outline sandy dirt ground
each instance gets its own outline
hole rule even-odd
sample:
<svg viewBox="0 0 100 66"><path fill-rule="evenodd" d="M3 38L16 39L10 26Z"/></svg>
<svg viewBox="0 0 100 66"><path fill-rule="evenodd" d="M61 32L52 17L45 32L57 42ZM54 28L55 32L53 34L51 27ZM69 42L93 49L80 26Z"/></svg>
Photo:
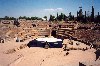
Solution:
<svg viewBox="0 0 100 66"><path fill-rule="evenodd" d="M20 48L18 47L23 46L29 42L31 40L28 40L24 42L21 43L21 42L16 43L13 39L12 41L4 43L5 44L0 44L0 66L79 66L79 62L80 62L86 65L87 66L100 66L100 62L99 58L96 62L95 60L96 56L94 52L96 51L96 50L92 48L93 49L89 49L85 51L79 50L73 50L67 51L63 51L63 48L52 48L46 49L38 47L33 47L29 48L25 46L24 48ZM71 45L68 44L69 40L67 39L62 43L67 44L67 47L80 48L87 48L85 47L89 48L90 47L82 43L78 42L79 44L78 46L76 45L77 41L73 41L74 43L75 44ZM66 53L69 52L69 53L67 56ZM10 51L13 49L13 50L11 53ZM7 51L10 50L9 52Z"/></svg>

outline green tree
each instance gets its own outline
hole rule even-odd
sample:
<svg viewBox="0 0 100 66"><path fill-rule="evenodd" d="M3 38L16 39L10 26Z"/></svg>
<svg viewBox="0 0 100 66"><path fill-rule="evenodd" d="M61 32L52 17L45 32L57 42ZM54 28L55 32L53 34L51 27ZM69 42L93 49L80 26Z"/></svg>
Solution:
<svg viewBox="0 0 100 66"><path fill-rule="evenodd" d="M9 17L9 20L15 20L15 18L13 17Z"/></svg>
<svg viewBox="0 0 100 66"><path fill-rule="evenodd" d="M55 16L50 15L50 17L49 21L54 21L55 20Z"/></svg>
<svg viewBox="0 0 100 66"><path fill-rule="evenodd" d="M65 14L61 13L60 15L55 18L60 21L65 20L63 21L67 20L67 16Z"/></svg>
<svg viewBox="0 0 100 66"><path fill-rule="evenodd" d="M9 20L9 17L7 16L4 17L5 20Z"/></svg>
<svg viewBox="0 0 100 66"><path fill-rule="evenodd" d="M23 16L20 16L19 19L27 19L27 17L25 16L21 17Z"/></svg>
<svg viewBox="0 0 100 66"><path fill-rule="evenodd" d="M44 16L44 17L46 20L47 22L47 16Z"/></svg>

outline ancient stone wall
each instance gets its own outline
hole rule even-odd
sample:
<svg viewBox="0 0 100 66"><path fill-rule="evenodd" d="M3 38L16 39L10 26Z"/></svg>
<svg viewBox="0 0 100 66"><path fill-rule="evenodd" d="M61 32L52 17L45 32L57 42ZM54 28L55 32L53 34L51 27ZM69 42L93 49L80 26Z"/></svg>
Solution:
<svg viewBox="0 0 100 66"><path fill-rule="evenodd" d="M13 25L14 24L14 20L1 20L1 24L9 24Z"/></svg>

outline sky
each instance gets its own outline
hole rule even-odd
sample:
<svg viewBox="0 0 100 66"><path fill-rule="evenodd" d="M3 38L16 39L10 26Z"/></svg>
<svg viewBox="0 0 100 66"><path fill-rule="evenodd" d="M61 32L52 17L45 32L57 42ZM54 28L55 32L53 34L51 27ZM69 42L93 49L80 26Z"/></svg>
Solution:
<svg viewBox="0 0 100 66"><path fill-rule="evenodd" d="M70 13L68 12L72 12L72 15L75 15L76 17L77 13L78 9L79 11L79 6L82 6L83 11L83 15L85 10L90 14L91 13L92 5L94 5L95 10L95 14L96 16L97 12L100 12L100 6L99 8L100 4L100 0L0 0L0 17L8 16L13 17L19 18L17 17L21 16L25 16L30 17L35 16L43 18L45 16L49 17L51 15L49 14L56 16L57 12L59 13L57 14L63 13L67 15Z"/></svg>

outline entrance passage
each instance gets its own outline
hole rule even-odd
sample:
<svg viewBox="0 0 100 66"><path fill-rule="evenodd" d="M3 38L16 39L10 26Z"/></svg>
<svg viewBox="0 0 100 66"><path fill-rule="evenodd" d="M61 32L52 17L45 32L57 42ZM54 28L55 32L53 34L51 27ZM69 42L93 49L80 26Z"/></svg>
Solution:
<svg viewBox="0 0 100 66"><path fill-rule="evenodd" d="M56 37L56 30L52 30L51 35L51 36Z"/></svg>

